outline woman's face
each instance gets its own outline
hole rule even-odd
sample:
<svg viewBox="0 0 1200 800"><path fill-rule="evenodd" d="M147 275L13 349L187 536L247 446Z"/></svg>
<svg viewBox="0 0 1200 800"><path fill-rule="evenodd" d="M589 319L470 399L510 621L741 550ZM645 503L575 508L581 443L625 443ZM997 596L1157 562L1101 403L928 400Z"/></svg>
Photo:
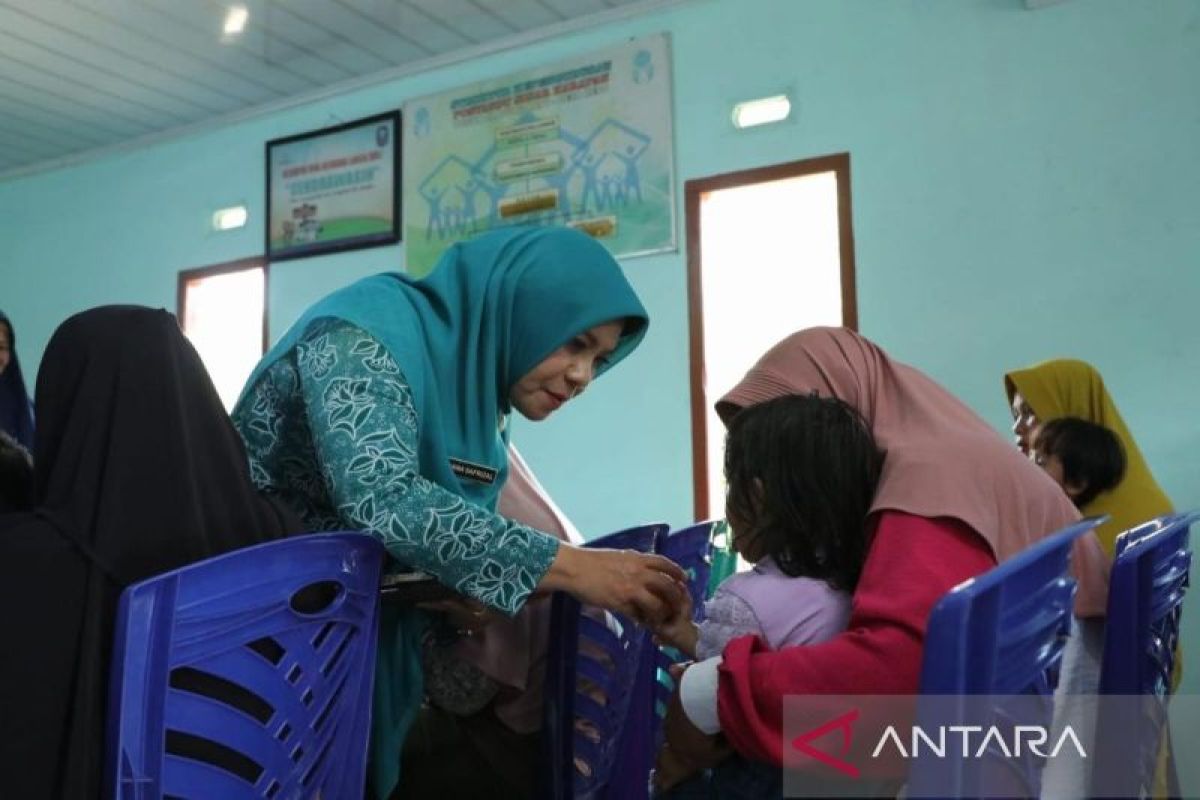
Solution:
<svg viewBox="0 0 1200 800"><path fill-rule="evenodd" d="M1025 455L1030 455L1039 425L1039 421L1023 396L1018 392L1013 392L1011 404L1011 411L1014 421L1012 427L1017 446Z"/></svg>
<svg viewBox="0 0 1200 800"><path fill-rule="evenodd" d="M3 374L9 365L11 358L11 335L8 325L4 323L0 323L0 374Z"/></svg>
<svg viewBox="0 0 1200 800"><path fill-rule="evenodd" d="M511 406L533 422L543 420L568 401L583 392L591 381L597 369L603 366L616 348L623 328L623 321L615 320L594 327L577 335L546 358L516 382L510 390L509 399Z"/></svg>

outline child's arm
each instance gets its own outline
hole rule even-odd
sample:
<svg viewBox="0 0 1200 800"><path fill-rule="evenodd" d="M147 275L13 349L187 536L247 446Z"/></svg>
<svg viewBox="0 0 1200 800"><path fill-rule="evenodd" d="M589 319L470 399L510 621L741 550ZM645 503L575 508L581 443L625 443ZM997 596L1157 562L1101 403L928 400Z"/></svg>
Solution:
<svg viewBox="0 0 1200 800"><path fill-rule="evenodd" d="M693 660L696 656L696 649L699 632L696 624L692 621L693 607L690 594L685 593L686 599L679 608L675 616L653 628L656 639L660 645L673 647L684 653L689 658Z"/></svg>
<svg viewBox="0 0 1200 800"><path fill-rule="evenodd" d="M692 605L689 599L676 616L654 629L659 644L675 647L694 660L719 655L730 641L745 635L754 635L766 638L758 617L753 608L739 593L738 589L744 582L756 579L752 572L733 577L723 583L705 604L703 618L699 625L692 621Z"/></svg>
<svg viewBox="0 0 1200 800"><path fill-rule="evenodd" d="M758 617L751 605L737 590L743 582L754 579L754 573L743 573L726 580L705 604L705 615L697 629L696 658L704 659L721 654L729 642L742 636L753 635L766 638Z"/></svg>
<svg viewBox="0 0 1200 800"><path fill-rule="evenodd" d="M652 784L654 795L662 794L701 771L690 767L681 760L676 753L664 744L658 751L652 776Z"/></svg>

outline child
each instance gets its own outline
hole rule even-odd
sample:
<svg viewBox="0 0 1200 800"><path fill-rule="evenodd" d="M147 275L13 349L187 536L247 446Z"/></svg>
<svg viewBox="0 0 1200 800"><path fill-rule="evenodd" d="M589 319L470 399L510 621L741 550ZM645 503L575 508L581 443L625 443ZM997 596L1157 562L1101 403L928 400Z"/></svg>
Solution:
<svg viewBox="0 0 1200 800"><path fill-rule="evenodd" d="M835 398L792 395L744 408L730 423L726 443L725 472L727 487L726 514L733 531L733 546L754 568L725 580L705 606L704 622L693 623L691 605L655 630L658 640L700 660L720 654L730 640L747 635L759 635L771 649L824 641L844 629L850 613L850 601L867 553L866 519L884 461L867 424L852 407ZM733 758L716 768L713 778L713 792L722 796L748 792L755 770L770 770L770 779L779 779L779 767L753 764ZM656 781L670 785L672 763L669 750L663 752ZM737 771L739 787L717 788Z"/></svg>
<svg viewBox="0 0 1200 800"><path fill-rule="evenodd" d="M1060 417L1043 424L1036 433L1033 458L1063 489L1077 507L1082 508L1101 494L1116 487L1123 478L1126 467L1126 458L1120 439L1107 427L1076 417Z"/></svg>

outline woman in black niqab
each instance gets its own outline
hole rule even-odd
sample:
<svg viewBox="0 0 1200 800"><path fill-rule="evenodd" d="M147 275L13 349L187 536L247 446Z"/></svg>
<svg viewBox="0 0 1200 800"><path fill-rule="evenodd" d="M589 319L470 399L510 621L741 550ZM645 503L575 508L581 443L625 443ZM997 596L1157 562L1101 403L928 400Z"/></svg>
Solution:
<svg viewBox="0 0 1200 800"><path fill-rule="evenodd" d="M138 307L112 306L85 311L63 322L48 344L36 382L35 511L0 517L0 776L0 796L18 798L91 798L99 796L106 733L105 714L114 618L121 589L131 583L230 550L299 532L302 525L281 506L255 492L243 447L200 360L168 312Z"/></svg>
<svg viewBox="0 0 1200 800"><path fill-rule="evenodd" d="M0 310L0 346L7 351L7 361L0 357L0 429L7 433L26 449L32 448L34 429L33 409L27 393L19 359L16 349L15 332L10 319L4 312Z"/></svg>

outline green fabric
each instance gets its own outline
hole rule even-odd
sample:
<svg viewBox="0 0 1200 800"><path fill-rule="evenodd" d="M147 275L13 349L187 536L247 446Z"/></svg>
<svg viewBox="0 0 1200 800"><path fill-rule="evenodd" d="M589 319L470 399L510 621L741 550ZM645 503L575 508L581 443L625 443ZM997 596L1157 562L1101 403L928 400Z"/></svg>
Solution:
<svg viewBox="0 0 1200 800"><path fill-rule="evenodd" d="M1110 559L1114 554L1116 538L1131 527L1174 510L1171 502L1154 478L1137 444L1107 391L1099 372L1087 362L1070 359L1055 359L1008 373L1005 377L1005 387L1011 404L1014 392L1020 393L1040 423L1063 417L1076 417L1104 426L1118 436L1124 448L1127 462L1125 475L1117 487L1098 496L1080 511L1086 516L1109 515L1110 519L1095 531Z"/></svg>
<svg viewBox="0 0 1200 800"><path fill-rule="evenodd" d="M737 554L732 545L732 533L727 520L720 520L714 526L712 536L713 545L712 547L709 580L706 589L706 598L711 598L719 586L737 570Z"/></svg>
<svg viewBox="0 0 1200 800"><path fill-rule="evenodd" d="M393 272L367 278L327 297L308 310L259 364L248 385L293 349L313 321L332 316L349 322L377 338L405 371L421 427L418 455L421 475L488 509L494 509L507 473L505 441L497 426L498 415L508 411L508 392L518 379L573 337L599 324L619 319L632 320L604 370L619 362L639 344L648 323L647 314L615 260L600 244L581 232L559 227L518 227L498 230L450 247L429 276L417 280ZM449 465L451 457L497 469L497 479L491 483L458 481Z"/></svg>

